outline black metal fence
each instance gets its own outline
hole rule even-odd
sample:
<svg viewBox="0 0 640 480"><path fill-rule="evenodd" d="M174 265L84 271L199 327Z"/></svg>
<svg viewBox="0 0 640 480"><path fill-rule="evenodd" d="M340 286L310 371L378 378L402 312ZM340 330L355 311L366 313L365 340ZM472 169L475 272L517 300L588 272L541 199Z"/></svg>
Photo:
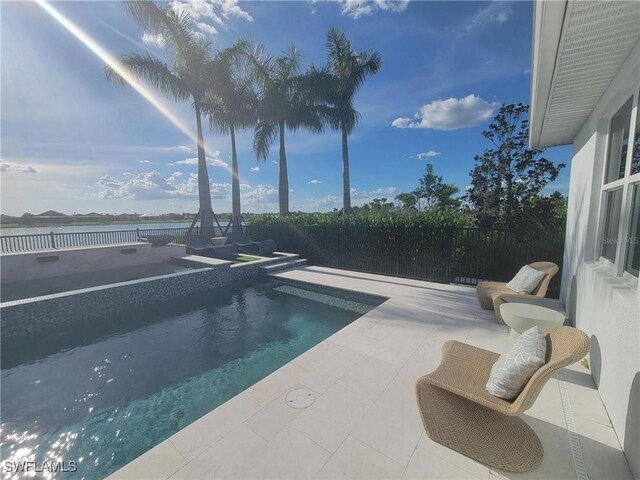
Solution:
<svg viewBox="0 0 640 480"><path fill-rule="evenodd" d="M482 280L508 281L525 264L537 261L551 261L562 267L564 247L564 232L530 232L502 229L459 228L451 227L433 228L398 226L298 226L292 223L271 225L246 225L248 236L255 239L274 238L280 251L298 253L312 265L324 266L446 283L454 282L473 285ZM173 235L178 243L184 243L184 236L189 233L189 227L93 232L63 233L6 236L0 237L0 244L2 253L11 253L63 248L136 242L141 237L152 235ZM559 274L550 285L550 296L559 294ZM202 233L196 226L190 233Z"/></svg>
<svg viewBox="0 0 640 480"><path fill-rule="evenodd" d="M481 280L507 281L512 278L523 265L537 261L551 261L561 266L564 252L564 232L528 232L504 229L457 228L453 227L432 228L399 226L310 226L302 227L291 224L279 225L248 225L247 230L251 238L271 238L276 241L279 250L298 253L312 265L324 266L447 283L453 282L474 285ZM560 275L556 275L550 287L549 294L558 296Z"/></svg>

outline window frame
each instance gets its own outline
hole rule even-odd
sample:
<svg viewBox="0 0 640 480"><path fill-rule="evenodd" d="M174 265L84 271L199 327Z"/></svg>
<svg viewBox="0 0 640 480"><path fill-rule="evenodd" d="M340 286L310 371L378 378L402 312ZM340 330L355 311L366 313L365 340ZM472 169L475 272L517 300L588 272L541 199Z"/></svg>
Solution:
<svg viewBox="0 0 640 480"><path fill-rule="evenodd" d="M640 272L637 276L626 270L627 266L627 257L629 253L629 242L626 242L626 250L625 255L623 259L623 273L622 275L624 279L629 280L633 282L638 283L640 278ZM630 184L629 201L629 205L630 214L633 207L634 199L635 201L634 195L636 188L638 191L637 193L640 197L640 182ZM630 215L629 220L629 224L627 228L630 229L631 227L631 221L633 220ZM636 248L640 248L640 246L636 246Z"/></svg>
<svg viewBox="0 0 640 480"><path fill-rule="evenodd" d="M640 95L640 84L637 84L631 94L632 101L629 130L629 140L630 148L627 148L624 177L619 179L606 183L607 175L609 168L609 146L612 139L611 130L613 118L625 105L630 100L628 94L607 117L606 139L603 151L604 161L602 172L600 196L600 211L598 227L598 245L596 254L600 262L610 267L616 277L620 277L634 283L638 283L638 277L625 270L628 246L627 238L630 232L631 211L632 207L634 186L640 183L640 172L631 176L632 161L635 143L635 138L638 122ZM615 258L613 262L603 256L604 250L604 239L607 209L607 196L611 192L622 188L622 199L617 236L617 242Z"/></svg>

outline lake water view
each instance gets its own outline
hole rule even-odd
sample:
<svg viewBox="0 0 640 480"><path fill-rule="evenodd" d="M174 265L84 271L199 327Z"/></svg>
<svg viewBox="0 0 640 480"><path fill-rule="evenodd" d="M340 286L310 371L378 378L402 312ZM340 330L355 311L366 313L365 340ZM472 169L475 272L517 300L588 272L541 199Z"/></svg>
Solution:
<svg viewBox="0 0 640 480"><path fill-rule="evenodd" d="M111 231L120 231L142 229L189 228L190 222L160 222L156 223L146 222L144 223L116 224L84 225L72 225L36 226L22 227L0 228L0 236L46 234L51 232L58 233L98 232ZM228 221L220 221L222 228L226 227Z"/></svg>

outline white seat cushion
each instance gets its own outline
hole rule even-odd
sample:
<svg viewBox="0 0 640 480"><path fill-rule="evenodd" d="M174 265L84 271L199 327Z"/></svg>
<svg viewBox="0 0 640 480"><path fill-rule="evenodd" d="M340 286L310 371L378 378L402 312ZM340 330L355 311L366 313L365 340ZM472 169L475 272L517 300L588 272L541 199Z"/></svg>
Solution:
<svg viewBox="0 0 640 480"><path fill-rule="evenodd" d="M525 264L510 282L506 284L506 287L518 293L530 294L539 284L546 275L546 273L535 269Z"/></svg>
<svg viewBox="0 0 640 480"><path fill-rule="evenodd" d="M531 377L545 362L547 346L545 336L537 325L522 334L506 352L502 354L492 367L490 377L486 385L487 391L493 395L504 399L511 400L516 398L524 388Z"/></svg>

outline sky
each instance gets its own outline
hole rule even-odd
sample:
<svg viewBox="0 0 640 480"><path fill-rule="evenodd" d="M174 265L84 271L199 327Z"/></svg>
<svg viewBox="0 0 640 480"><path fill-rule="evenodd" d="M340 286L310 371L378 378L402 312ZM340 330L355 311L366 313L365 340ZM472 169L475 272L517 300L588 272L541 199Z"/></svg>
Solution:
<svg viewBox="0 0 640 480"><path fill-rule="evenodd" d="M357 95L355 105L363 117L349 139L352 203L357 206L377 198L393 199L398 193L415 189L427 163L432 163L437 174L463 191L469 184L475 156L491 145L481 136L502 103L530 102L532 4L528 2L444 2L375 0L299 1L174 0L169 5L192 14L200 32L212 41L214 51L231 45L239 38L262 42L269 53L276 55L293 43L302 54L304 66L326 62L326 33L334 25L346 33L356 51L373 50L380 52L384 64L379 74L369 77ZM173 103L149 86L147 98L129 86L118 86L105 80L104 61L52 16L49 10L34 2L1 2L0 7L1 75L0 82L0 211L6 215L36 214L50 209L67 213L142 213L197 212L195 117L189 103ZM324 133L288 132L286 136L291 211L327 211L341 207L341 135L328 129ZM51 6L109 55L149 52L169 62L163 47L129 17L120 1L50 2ZM258 162L252 150L252 130L237 134L243 212L277 212L278 144L274 144L266 162ZM214 212L231 211L230 138L207 128L205 134ZM544 156L557 163L570 163L570 146L546 149ZM569 165L544 193L568 191Z"/></svg>

